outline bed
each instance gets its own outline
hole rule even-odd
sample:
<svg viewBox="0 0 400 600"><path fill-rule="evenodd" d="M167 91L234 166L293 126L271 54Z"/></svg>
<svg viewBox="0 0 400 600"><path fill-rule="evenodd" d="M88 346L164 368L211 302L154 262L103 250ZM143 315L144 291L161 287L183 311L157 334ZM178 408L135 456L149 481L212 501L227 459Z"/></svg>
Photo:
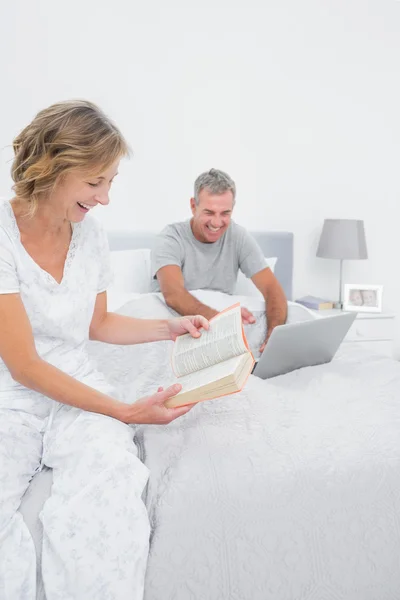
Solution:
<svg viewBox="0 0 400 600"><path fill-rule="evenodd" d="M135 431L139 454L152 473L144 496L153 530L146 579L145 600L398 600L400 584L400 363L388 358L354 350L351 344L344 344L331 364L301 370L266 381L251 376L244 390L236 395L197 405L188 415L167 426L142 426ZM160 342L141 346L123 347L90 343L92 357L129 402L169 379L171 342ZM40 575L41 526L38 516L51 487L51 471L46 469L33 478L20 509L32 533L38 553L38 600L45 598ZM288 297L292 298L293 236L289 233L255 233L266 257L276 257L275 272ZM120 313L138 317L165 317L171 314L159 294L125 292L113 300ZM256 313L257 324L246 329L251 348L256 349L265 332L265 322L258 298L236 294L234 298L217 292L195 291L204 300L221 309L238 298ZM150 234L110 233L110 246L114 253L151 247L153 238ZM308 310L289 302L289 321L313 318Z"/></svg>

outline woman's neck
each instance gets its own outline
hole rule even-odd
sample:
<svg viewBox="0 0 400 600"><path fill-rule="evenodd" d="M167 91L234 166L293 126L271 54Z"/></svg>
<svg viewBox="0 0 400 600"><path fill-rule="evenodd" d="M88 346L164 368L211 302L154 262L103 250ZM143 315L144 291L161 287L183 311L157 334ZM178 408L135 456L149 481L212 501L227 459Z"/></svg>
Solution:
<svg viewBox="0 0 400 600"><path fill-rule="evenodd" d="M58 236L68 229L71 230L71 225L65 218L55 213L54 208L50 206L43 201L37 208L33 216L28 213L28 201L17 198L12 198L11 204L18 226L21 232L28 232L32 235L43 235L47 237L54 236Z"/></svg>

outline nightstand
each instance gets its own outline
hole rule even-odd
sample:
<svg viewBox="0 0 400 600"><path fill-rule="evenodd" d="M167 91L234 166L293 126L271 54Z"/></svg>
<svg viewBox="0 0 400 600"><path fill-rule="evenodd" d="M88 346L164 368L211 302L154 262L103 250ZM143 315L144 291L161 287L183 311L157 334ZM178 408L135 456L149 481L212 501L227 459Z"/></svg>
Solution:
<svg viewBox="0 0 400 600"><path fill-rule="evenodd" d="M359 312L354 322L344 340L344 342L360 343L364 347L369 349L375 353L383 354L392 357L393 355L394 323L395 315L388 313L373 313ZM312 310L312 313L321 318L327 317L342 312L338 309L321 310L320 311Z"/></svg>

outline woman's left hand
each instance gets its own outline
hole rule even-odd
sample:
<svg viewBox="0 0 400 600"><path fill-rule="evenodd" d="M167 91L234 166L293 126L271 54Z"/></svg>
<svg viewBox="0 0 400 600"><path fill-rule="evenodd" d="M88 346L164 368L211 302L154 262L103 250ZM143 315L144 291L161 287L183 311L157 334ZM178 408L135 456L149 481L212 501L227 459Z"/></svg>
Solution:
<svg viewBox="0 0 400 600"><path fill-rule="evenodd" d="M168 328L170 335L171 340L175 341L178 336L188 333L193 337L197 338L201 336L200 328L201 329L209 330L209 321L204 317L200 315L195 316L187 316L168 320Z"/></svg>

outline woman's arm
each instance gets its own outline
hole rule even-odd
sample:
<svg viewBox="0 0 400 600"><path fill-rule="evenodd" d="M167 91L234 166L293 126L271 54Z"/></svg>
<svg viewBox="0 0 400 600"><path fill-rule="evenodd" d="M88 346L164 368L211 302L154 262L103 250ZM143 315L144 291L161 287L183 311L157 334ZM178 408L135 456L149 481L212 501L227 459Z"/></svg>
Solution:
<svg viewBox="0 0 400 600"><path fill-rule="evenodd" d="M97 295L94 311L90 327L89 335L90 339L118 345L132 344L149 342L172 339L168 327L168 320L157 320L137 319L110 312L107 312L107 292L102 292Z"/></svg>
<svg viewBox="0 0 400 600"><path fill-rule="evenodd" d="M127 345L165 340L174 340L177 336L188 332L194 337L200 337L199 328L208 328L208 322L205 318L198 315L194 317L186 317L175 319L156 320L144 319L138 319L113 313L107 312L107 295L105 291L97 295L94 311L90 327L89 335L91 340L101 341L107 343L122 345Z"/></svg>
<svg viewBox="0 0 400 600"><path fill-rule="evenodd" d="M117 419L127 423L154 423L161 424L168 423L188 411L188 407L182 407L178 409L168 409L163 405L167 399L177 394L181 390L181 385L176 385L139 400L131 405L124 404L82 383L41 359L36 350L30 322L19 294L0 294L0 355L14 380L23 385L59 402L92 412L100 413Z"/></svg>

